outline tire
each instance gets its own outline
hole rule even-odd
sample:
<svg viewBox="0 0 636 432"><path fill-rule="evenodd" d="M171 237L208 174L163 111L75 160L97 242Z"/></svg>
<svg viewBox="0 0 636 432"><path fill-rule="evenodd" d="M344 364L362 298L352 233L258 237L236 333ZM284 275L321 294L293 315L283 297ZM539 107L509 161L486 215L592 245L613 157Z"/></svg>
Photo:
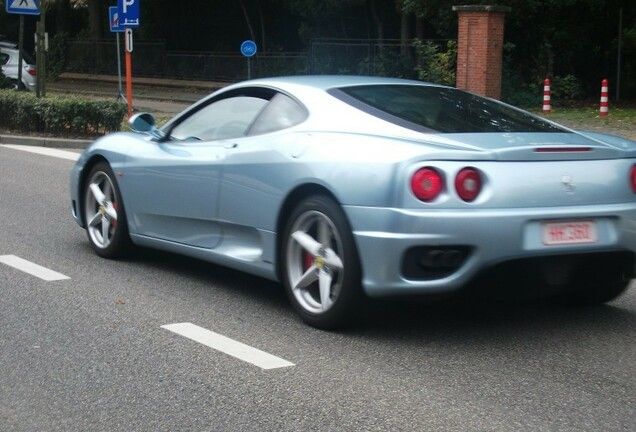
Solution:
<svg viewBox="0 0 636 432"><path fill-rule="evenodd" d="M564 294L559 297L560 302L568 305L577 306L590 306L599 305L614 300L624 293L630 285L631 281L618 281L616 282L609 282L602 284L586 286L582 288L575 289Z"/></svg>
<svg viewBox="0 0 636 432"><path fill-rule="evenodd" d="M84 188L83 210L86 223L86 229L90 245L99 256L106 258L119 258L125 256L131 246L125 211L119 188L112 170L107 163L101 162L94 166L88 176Z"/></svg>
<svg viewBox="0 0 636 432"><path fill-rule="evenodd" d="M302 200L294 209L284 230L280 256L282 261L282 279L289 299L296 311L307 324L317 328L333 330L353 324L360 316L363 300L361 285L361 273L358 255L350 226L342 210L334 200L322 195L315 195Z"/></svg>

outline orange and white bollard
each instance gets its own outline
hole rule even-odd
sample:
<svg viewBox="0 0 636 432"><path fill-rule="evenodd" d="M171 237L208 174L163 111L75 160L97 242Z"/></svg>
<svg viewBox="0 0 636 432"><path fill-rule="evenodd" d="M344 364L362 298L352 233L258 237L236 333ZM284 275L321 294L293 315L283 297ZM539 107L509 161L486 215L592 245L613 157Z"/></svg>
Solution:
<svg viewBox="0 0 636 432"><path fill-rule="evenodd" d="M601 92L600 107L600 111L599 113L600 117L604 117L608 115L609 108L608 103L608 80L603 78L602 83Z"/></svg>
<svg viewBox="0 0 636 432"><path fill-rule="evenodd" d="M544 81L544 85L543 106L543 113L545 114L549 114L551 110L551 105L550 84L550 80L546 78Z"/></svg>

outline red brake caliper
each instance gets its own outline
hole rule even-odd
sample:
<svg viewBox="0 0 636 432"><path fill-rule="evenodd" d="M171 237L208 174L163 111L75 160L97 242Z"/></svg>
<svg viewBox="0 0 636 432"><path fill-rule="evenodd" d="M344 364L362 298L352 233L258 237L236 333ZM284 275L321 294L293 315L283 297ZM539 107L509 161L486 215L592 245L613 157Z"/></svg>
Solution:
<svg viewBox="0 0 636 432"><path fill-rule="evenodd" d="M116 228L117 224L117 221L115 219L111 219L111 226L114 228ZM112 206L115 211L117 211L117 202L112 202Z"/></svg>
<svg viewBox="0 0 636 432"><path fill-rule="evenodd" d="M314 263L314 259L313 255L308 252L305 251L304 254L304 269L305 271L309 269L313 264Z"/></svg>

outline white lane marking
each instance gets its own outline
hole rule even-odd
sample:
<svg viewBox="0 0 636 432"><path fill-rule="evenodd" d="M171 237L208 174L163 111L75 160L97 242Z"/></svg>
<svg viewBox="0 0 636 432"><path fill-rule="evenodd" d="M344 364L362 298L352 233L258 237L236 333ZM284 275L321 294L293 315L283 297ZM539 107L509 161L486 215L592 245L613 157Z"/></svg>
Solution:
<svg viewBox="0 0 636 432"><path fill-rule="evenodd" d="M3 144L0 146L12 149L17 150L34 153L42 155L60 158L75 161L79 160L80 154L68 151L60 150L52 148L23 145L19 145Z"/></svg>
<svg viewBox="0 0 636 432"><path fill-rule="evenodd" d="M285 360L239 342L190 323L179 323L160 326L163 328L200 343L234 357L257 366L263 369L271 369L294 366L294 364Z"/></svg>
<svg viewBox="0 0 636 432"><path fill-rule="evenodd" d="M46 281L53 281L70 279L70 277L64 275L21 258L14 255L4 255L0 257L0 262Z"/></svg>

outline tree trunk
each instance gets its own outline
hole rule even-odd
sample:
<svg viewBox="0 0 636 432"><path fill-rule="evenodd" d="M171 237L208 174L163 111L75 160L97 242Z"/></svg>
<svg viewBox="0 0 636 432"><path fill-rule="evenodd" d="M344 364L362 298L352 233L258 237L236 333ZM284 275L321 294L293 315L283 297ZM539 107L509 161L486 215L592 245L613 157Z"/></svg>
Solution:
<svg viewBox="0 0 636 432"><path fill-rule="evenodd" d="M255 41L255 35L251 22L250 18L244 3L244 0L240 0L240 5L242 9L248 29L249 33L250 33L250 37L252 41Z"/></svg>
<svg viewBox="0 0 636 432"><path fill-rule="evenodd" d="M62 32L69 33L69 24L70 4L70 0L58 0L57 5L55 25L57 33Z"/></svg>
<svg viewBox="0 0 636 432"><path fill-rule="evenodd" d="M265 18L263 13L263 9L260 0L257 0L257 6L259 15L261 30L261 38L262 52L266 52L266 33Z"/></svg>
<svg viewBox="0 0 636 432"><path fill-rule="evenodd" d="M89 19L89 35L90 39L96 40L102 38L102 21L104 20L100 13L102 9L101 6L101 0L87 0L88 7Z"/></svg>
<svg viewBox="0 0 636 432"><path fill-rule="evenodd" d="M419 17L416 17L415 37L418 39L422 40L424 36L424 23L423 18Z"/></svg>
<svg viewBox="0 0 636 432"><path fill-rule="evenodd" d="M376 0L370 0L370 8L372 17L375 24L378 42L378 47L381 51L383 47L384 33L384 28L382 19L380 17L377 9Z"/></svg>
<svg viewBox="0 0 636 432"><path fill-rule="evenodd" d="M410 23L409 19L411 15L407 12L402 11L401 14L401 55L408 55L409 50L410 28Z"/></svg>

